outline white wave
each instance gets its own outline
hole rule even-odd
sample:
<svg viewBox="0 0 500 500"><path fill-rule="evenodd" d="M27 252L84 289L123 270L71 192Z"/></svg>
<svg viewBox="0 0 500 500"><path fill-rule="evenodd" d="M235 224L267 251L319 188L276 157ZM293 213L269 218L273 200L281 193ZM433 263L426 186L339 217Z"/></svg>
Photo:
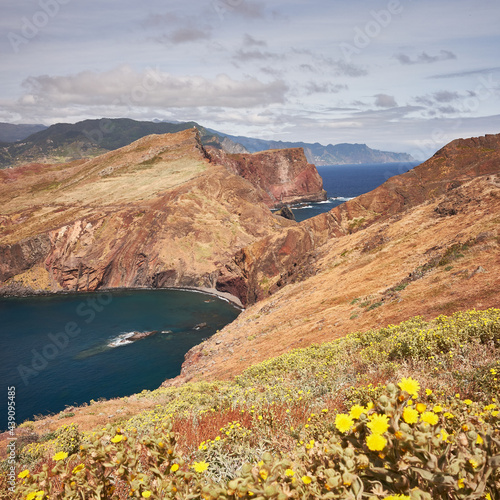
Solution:
<svg viewBox="0 0 500 500"><path fill-rule="evenodd" d="M114 338L113 338L107 343L108 347L113 347L111 348L118 347L133 343L133 341L129 340L128 339L133 336L137 332L126 332L128 333L123 333Z"/></svg>
<svg viewBox="0 0 500 500"><path fill-rule="evenodd" d="M328 200L333 201L341 201L345 202L354 199L354 197L332 197Z"/></svg>
<svg viewBox="0 0 500 500"><path fill-rule="evenodd" d="M311 205L307 205L303 206L292 206L292 207L294 210L309 209L314 207Z"/></svg>

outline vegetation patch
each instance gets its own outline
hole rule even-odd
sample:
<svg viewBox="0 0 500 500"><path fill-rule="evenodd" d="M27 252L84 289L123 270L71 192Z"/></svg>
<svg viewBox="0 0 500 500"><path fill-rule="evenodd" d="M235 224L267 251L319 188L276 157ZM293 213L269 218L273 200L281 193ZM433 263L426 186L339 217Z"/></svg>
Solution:
<svg viewBox="0 0 500 500"><path fill-rule="evenodd" d="M118 426L111 425L81 434L76 426L64 426L48 441L40 439L24 446L16 475L16 498L29 499L125 498L282 499L437 499L496 498L500 489L500 414L498 406L500 359L500 309L473 310L440 317L428 322L419 317L380 329L354 333L335 341L296 350L251 367L233 381L199 382L144 392L134 397L154 400L157 405ZM6 474L0 476L0 486L6 491Z"/></svg>

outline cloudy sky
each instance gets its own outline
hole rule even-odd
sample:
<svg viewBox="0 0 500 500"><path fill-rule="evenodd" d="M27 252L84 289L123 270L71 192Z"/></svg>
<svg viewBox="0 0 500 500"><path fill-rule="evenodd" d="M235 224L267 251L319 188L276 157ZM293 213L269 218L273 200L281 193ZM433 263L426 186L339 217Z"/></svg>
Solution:
<svg viewBox="0 0 500 500"><path fill-rule="evenodd" d="M408 152L423 160L452 139L500 132L500 3L496 0L230 0L142 0L0 0L0 121L15 123L43 123L70 122L99 117L128 117L141 120L192 120L230 134L280 140L328 143L360 142L379 149Z"/></svg>

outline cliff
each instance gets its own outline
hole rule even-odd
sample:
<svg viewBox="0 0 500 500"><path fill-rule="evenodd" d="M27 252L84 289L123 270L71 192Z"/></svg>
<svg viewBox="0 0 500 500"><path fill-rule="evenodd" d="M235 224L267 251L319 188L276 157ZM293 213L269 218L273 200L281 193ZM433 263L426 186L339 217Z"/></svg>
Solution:
<svg viewBox="0 0 500 500"><path fill-rule="evenodd" d="M459 187L478 177L498 173L500 162L500 135L488 135L484 137L456 140L439 151L429 160L404 174L393 177L374 190L336 207L330 211L257 241L239 251L229 268L232 274L240 278L240 290L245 290L247 303L254 303L277 291L287 284L304 278L315 272L309 263L319 248L333 238L345 236L367 228L377 222L389 221L416 206L442 198L437 211L444 216L465 210Z"/></svg>
<svg viewBox="0 0 500 500"><path fill-rule="evenodd" d="M30 165L0 172L0 201L2 208L0 219L0 280L3 291L17 292L24 288L31 291L86 290L119 287L187 287L219 288L238 294L239 280L223 276L226 264L230 262L237 251L266 236L295 223L273 215L266 204L268 195L249 181L208 160L196 128L174 134L147 136L127 146L91 160L59 165Z"/></svg>
<svg viewBox="0 0 500 500"><path fill-rule="evenodd" d="M314 165L308 163L303 150L299 148L280 150L273 150L250 154L229 154L213 148L207 148L208 154L213 162L224 165L232 172L241 176L248 180L254 185L259 186L267 195L265 200L268 206L276 208L295 203L326 200L326 193L323 189L322 180Z"/></svg>
<svg viewBox="0 0 500 500"><path fill-rule="evenodd" d="M500 194L500 135L453 141L426 163L406 174L390 179L382 186L331 211L262 239L240 250L229 269L244 278L249 306L234 322L188 353L179 378L166 384L178 384L190 380L230 378L256 363L295 349L332 340L353 332L395 324L417 315L427 319L472 308L483 309L499 306L500 286L499 234Z"/></svg>

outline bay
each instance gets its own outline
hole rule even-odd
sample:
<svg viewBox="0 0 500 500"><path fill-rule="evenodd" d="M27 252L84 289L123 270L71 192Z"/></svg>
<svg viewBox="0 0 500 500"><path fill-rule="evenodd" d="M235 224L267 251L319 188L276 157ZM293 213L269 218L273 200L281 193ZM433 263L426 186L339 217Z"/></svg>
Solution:
<svg viewBox="0 0 500 500"><path fill-rule="evenodd" d="M409 163L404 162L400 163L366 164L319 166L316 168L323 180L323 186L327 193L327 201L297 205L291 207L297 221L299 222L328 211L344 202L374 189L382 184L392 176L399 175L408 171L421 162L415 162Z"/></svg>
<svg viewBox="0 0 500 500"><path fill-rule="evenodd" d="M7 388L14 386L16 393L16 424L37 415L59 412L69 405L78 405L94 399L120 397L158 388L165 379L178 376L187 351L235 319L240 311L231 304L214 296L184 290L130 290L105 293L87 293L0 299L0 379L4 395L1 399L2 415L7 415ZM147 332L158 331L140 340L130 341L131 332ZM6 429L7 421L0 423L0 429Z"/></svg>

